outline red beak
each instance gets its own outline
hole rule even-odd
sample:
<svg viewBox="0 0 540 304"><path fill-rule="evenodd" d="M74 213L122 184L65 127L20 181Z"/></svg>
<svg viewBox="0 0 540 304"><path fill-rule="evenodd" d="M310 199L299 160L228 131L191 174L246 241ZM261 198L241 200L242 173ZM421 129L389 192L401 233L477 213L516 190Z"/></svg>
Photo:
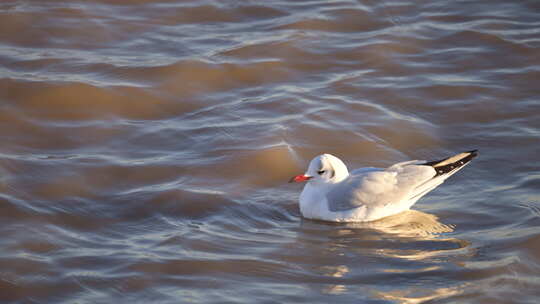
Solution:
<svg viewBox="0 0 540 304"><path fill-rule="evenodd" d="M312 178L312 176L308 176L301 174L303 175L299 175L292 177L289 181L289 183L296 182L303 182L307 181Z"/></svg>

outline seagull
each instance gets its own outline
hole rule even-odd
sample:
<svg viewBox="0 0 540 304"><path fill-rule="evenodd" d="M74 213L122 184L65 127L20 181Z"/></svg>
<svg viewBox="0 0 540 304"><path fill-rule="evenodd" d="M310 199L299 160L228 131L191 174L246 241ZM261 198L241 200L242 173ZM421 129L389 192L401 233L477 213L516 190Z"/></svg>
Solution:
<svg viewBox="0 0 540 304"><path fill-rule="evenodd" d="M449 177L467 165L472 159L478 155L477 150L471 150L441 160L428 162L416 160L397 163L385 169L379 168L360 168L349 172L345 164L338 158L330 154L323 154L315 157L310 163L307 171L303 174L292 177L289 182L307 182L300 196L299 203L302 216L306 218L335 222L364 222L373 221L408 210L412 206L422 197L441 184Z"/></svg>

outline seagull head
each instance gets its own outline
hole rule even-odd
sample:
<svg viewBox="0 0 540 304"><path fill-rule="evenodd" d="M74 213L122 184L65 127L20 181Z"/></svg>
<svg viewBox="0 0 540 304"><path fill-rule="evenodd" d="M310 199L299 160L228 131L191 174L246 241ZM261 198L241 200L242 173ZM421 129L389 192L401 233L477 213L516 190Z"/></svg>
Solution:
<svg viewBox="0 0 540 304"><path fill-rule="evenodd" d="M314 158L310 163L307 171L303 174L292 177L289 182L304 182L309 181L313 183L336 183L341 181L348 176L348 170L345 164L338 158L330 154L323 154Z"/></svg>

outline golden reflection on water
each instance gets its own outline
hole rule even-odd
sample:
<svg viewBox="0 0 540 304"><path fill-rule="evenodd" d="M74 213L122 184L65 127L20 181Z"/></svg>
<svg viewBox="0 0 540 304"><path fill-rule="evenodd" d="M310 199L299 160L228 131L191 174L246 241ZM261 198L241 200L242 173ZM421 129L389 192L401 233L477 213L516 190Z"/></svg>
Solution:
<svg viewBox="0 0 540 304"><path fill-rule="evenodd" d="M428 301L443 299L453 296L461 294L470 284L461 284L461 285L452 287L436 288L412 288L405 290L399 289L387 291L374 291L373 294L374 297L382 300L387 300L403 304L413 304L424 303Z"/></svg>
<svg viewBox="0 0 540 304"><path fill-rule="evenodd" d="M353 227L356 225L360 227L375 229L385 233L392 234L402 237L434 238L438 236L438 234L453 232L454 230L452 226L441 223L435 215L415 210L407 210L407 211L372 222L357 224L348 224Z"/></svg>
<svg viewBox="0 0 540 304"><path fill-rule="evenodd" d="M443 234L454 232L454 227L440 222L437 216L416 210L409 210L396 215L373 222L363 223L348 223L343 225L342 229L337 229L332 232L333 236L337 236L336 241L329 242L327 250L339 255L344 250L349 251L353 249L357 252L380 257L411 261L428 262L435 258L451 255L469 256L474 255L474 251L470 248L468 242L460 239L444 237ZM375 298L395 301L399 303L419 303L430 300L444 298L461 293L462 287L449 287L434 289L423 289L415 286L410 288L385 291L372 290L368 288L367 292ZM321 293L335 295L346 293L354 289L351 285L347 283L347 279L355 277L351 271L353 265L326 265L317 267L316 272L325 277L338 279L344 284L326 284L320 289ZM402 268L389 266L384 266L378 269L381 273L391 273L398 275L405 273L424 273L439 270L441 266L428 264L424 267L420 266L411 268L406 267ZM348 239L358 239L369 242L383 242L371 248L352 248L354 243L348 243ZM411 250L406 244L410 242L430 242L428 246L415 246ZM395 241L405 246L396 248ZM431 241L436 243L442 246L432 246ZM363 233L373 229L376 233ZM392 240L392 246L385 241Z"/></svg>
<svg viewBox="0 0 540 304"><path fill-rule="evenodd" d="M400 249L390 248L378 249L377 253L386 257L404 259L412 261L419 261L432 258L439 256L445 256L449 254L459 254L469 256L473 255L474 251L469 248L470 242L455 238L442 237L441 234L446 233L450 233L455 230L452 226L441 223L435 215L430 214L414 210L409 210L393 216L388 217L372 223L367 223L368 227L381 231L388 234L393 234L400 237L410 238L416 241L434 241L443 244L453 243L452 248L447 248L437 249L437 247L408 249ZM394 272L399 273L408 271L401 269L386 269L385 272ZM435 270L438 267L427 267L421 271ZM420 271L418 269L413 271Z"/></svg>
<svg viewBox="0 0 540 304"><path fill-rule="evenodd" d="M350 271L348 267L344 265L338 265L336 266L323 266L319 268L322 275L329 277L337 278L341 278L345 276ZM322 288L321 292L325 294L340 294L345 292L348 290L346 286L342 284L328 284Z"/></svg>

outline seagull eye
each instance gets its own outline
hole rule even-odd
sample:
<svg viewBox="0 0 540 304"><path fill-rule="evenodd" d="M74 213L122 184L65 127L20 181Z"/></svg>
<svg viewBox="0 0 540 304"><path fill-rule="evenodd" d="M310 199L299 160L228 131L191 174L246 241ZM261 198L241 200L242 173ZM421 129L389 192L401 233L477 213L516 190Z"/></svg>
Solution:
<svg viewBox="0 0 540 304"><path fill-rule="evenodd" d="M317 173L320 175L324 174L326 171L324 170L319 170Z"/></svg>

